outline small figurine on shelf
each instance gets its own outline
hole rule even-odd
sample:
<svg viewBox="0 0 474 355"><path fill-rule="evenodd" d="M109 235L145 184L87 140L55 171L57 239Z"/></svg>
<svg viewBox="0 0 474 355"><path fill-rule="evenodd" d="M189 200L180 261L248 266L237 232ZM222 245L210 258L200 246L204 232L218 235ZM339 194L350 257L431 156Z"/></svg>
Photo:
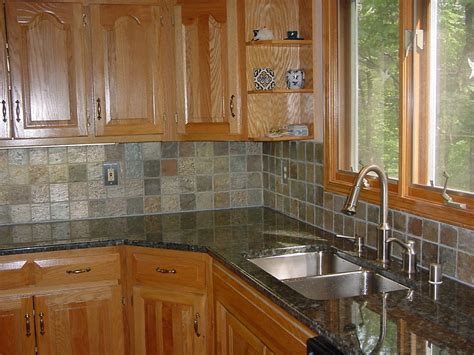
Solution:
<svg viewBox="0 0 474 355"><path fill-rule="evenodd" d="M256 91L257 90L270 90L274 89L275 85L275 75L274 71L270 68L255 68L253 73L253 77Z"/></svg>
<svg viewBox="0 0 474 355"><path fill-rule="evenodd" d="M272 30L265 27L257 29L255 29L253 31L253 37L252 41L267 40L273 40L274 38L274 36Z"/></svg>
<svg viewBox="0 0 474 355"><path fill-rule="evenodd" d="M302 69L291 69L287 71L286 78L286 82L288 89L303 89L304 87L305 82L304 77L304 70Z"/></svg>
<svg viewBox="0 0 474 355"><path fill-rule="evenodd" d="M265 134L266 137L271 138L278 138L286 136L290 135L289 134L287 127L280 127L278 128L271 128L268 133Z"/></svg>

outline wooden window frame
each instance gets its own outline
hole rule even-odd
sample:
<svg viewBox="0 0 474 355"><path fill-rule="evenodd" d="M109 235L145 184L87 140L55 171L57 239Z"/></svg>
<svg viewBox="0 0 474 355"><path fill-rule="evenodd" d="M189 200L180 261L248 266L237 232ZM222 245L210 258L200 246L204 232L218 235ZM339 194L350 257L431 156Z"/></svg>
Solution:
<svg viewBox="0 0 474 355"><path fill-rule="evenodd" d="M429 79L428 59L421 53L411 51L406 57L402 41L400 41L400 84L400 101L399 181L389 180L389 207L431 219L474 229L474 195L455 191L448 191L456 202L466 203L469 207L465 210L449 207L444 204L439 188L418 185L411 182L414 173L419 181L427 180L422 171L413 172L414 161L426 164L424 160L413 155L423 154L428 145L421 135L421 143L414 146L413 134L425 127L426 117L416 120L412 119L428 111L422 106L428 104L424 87ZM324 89L324 131L325 161L324 186L327 191L343 194L347 194L357 174L338 169L339 150L338 145L339 119L344 116L344 88L342 84L339 39L339 1L329 0L322 0L323 16L323 57ZM414 21L412 8L414 0L402 0L400 4L401 21L400 38L404 38L405 28L410 30L416 22L416 28L420 29L427 23L426 18L418 18ZM379 204L379 189L378 181L371 179L369 188L363 190L361 194L362 199L371 203ZM423 14L422 7L429 6L429 0L424 0L417 3L420 8L418 15ZM418 77L413 77L411 73L416 73Z"/></svg>

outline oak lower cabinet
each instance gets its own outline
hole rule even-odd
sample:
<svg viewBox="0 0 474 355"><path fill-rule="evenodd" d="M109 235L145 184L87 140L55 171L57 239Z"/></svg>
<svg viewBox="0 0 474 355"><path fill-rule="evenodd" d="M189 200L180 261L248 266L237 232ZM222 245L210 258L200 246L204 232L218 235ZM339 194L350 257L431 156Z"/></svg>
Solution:
<svg viewBox="0 0 474 355"><path fill-rule="evenodd" d="M39 354L108 354L112 355L125 353L124 347L122 301L120 286L108 286L95 288L70 291L61 291L57 294L34 296L36 334Z"/></svg>
<svg viewBox="0 0 474 355"><path fill-rule="evenodd" d="M169 354L196 355L213 354L212 300L209 296L209 290L211 286L211 259L207 254L198 253L135 247L127 247L127 263L129 286L132 302L132 308L129 312L129 321L133 325L131 340L133 353L139 355Z"/></svg>
<svg viewBox="0 0 474 355"><path fill-rule="evenodd" d="M119 250L113 246L96 249L50 252L5 256L0 257L0 355L34 354L36 349L38 354L125 354L124 313L122 282L120 271L120 257Z"/></svg>
<svg viewBox="0 0 474 355"><path fill-rule="evenodd" d="M146 354L150 355L159 354L206 354L206 341L208 337L206 324L210 321L207 316L207 297L203 295L181 292L165 289L158 289L143 287L135 287L133 291L133 301L135 345L135 354Z"/></svg>
<svg viewBox="0 0 474 355"><path fill-rule="evenodd" d="M237 276L218 263L213 263L213 280L216 327L216 353L224 355L251 354L306 354L306 340L316 335L315 333L296 320L283 310L276 306L262 295L244 282Z"/></svg>
<svg viewBox="0 0 474 355"><path fill-rule="evenodd" d="M33 297L11 296L9 297L0 297L0 354L5 355L29 355L34 354L35 350L34 322L33 317Z"/></svg>

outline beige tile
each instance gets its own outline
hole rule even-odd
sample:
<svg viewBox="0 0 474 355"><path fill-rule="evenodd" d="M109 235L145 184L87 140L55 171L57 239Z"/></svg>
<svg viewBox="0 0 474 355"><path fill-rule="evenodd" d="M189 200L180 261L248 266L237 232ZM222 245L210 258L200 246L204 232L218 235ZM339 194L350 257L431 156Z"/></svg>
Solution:
<svg viewBox="0 0 474 355"><path fill-rule="evenodd" d="M214 205L214 201L213 194L212 192L204 192L202 193L197 193L196 196L196 206L197 210L205 210L212 209Z"/></svg>
<svg viewBox="0 0 474 355"><path fill-rule="evenodd" d="M30 164L29 169L29 183L32 184L45 184L49 182L49 170L48 165L39 165L31 166Z"/></svg>
<svg viewBox="0 0 474 355"><path fill-rule="evenodd" d="M88 184L88 198L92 200L103 199L107 197L107 192L105 187L101 181L90 181Z"/></svg>
<svg viewBox="0 0 474 355"><path fill-rule="evenodd" d="M51 147L53 148L48 148L48 161L50 165L62 164L66 164L67 162L67 148L65 147Z"/></svg>
<svg viewBox="0 0 474 355"><path fill-rule="evenodd" d="M179 211L179 206L180 202L179 198L179 194L174 194L172 195L162 195L161 198L161 206L162 212L174 212ZM146 199L145 202L146 204Z"/></svg>
<svg viewBox="0 0 474 355"><path fill-rule="evenodd" d="M28 166L24 165L10 165L9 168L9 182L12 184L28 184L29 182Z"/></svg>
<svg viewBox="0 0 474 355"><path fill-rule="evenodd" d="M31 202L34 203L45 203L50 201L50 192L49 185L45 184L41 184L43 185L31 185Z"/></svg>
<svg viewBox="0 0 474 355"><path fill-rule="evenodd" d="M31 208L29 204L24 204L26 205L11 205L10 208L10 214L12 223L26 223L31 222Z"/></svg>
<svg viewBox="0 0 474 355"><path fill-rule="evenodd" d="M49 165L49 180L51 183L66 182L68 181L68 166L66 165Z"/></svg>
<svg viewBox="0 0 474 355"><path fill-rule="evenodd" d="M71 219L81 219L88 218L89 213L88 208L88 201L71 201L70 204L70 213Z"/></svg>
<svg viewBox="0 0 474 355"><path fill-rule="evenodd" d="M142 179L126 179L124 185L125 183L125 196L129 198L132 197L140 197L144 195L144 183Z"/></svg>
<svg viewBox="0 0 474 355"><path fill-rule="evenodd" d="M67 147L67 154L68 162L71 163L85 163L87 160L87 147L85 146L70 146L72 147Z"/></svg>
<svg viewBox="0 0 474 355"><path fill-rule="evenodd" d="M103 162L105 159L105 150L103 145L89 145L91 146L87 146L87 161L88 163L97 162Z"/></svg>
<svg viewBox="0 0 474 355"><path fill-rule="evenodd" d="M69 197L68 185L67 183L64 183L60 184L51 184L50 187L50 196L51 202L59 202L68 201Z"/></svg>
<svg viewBox="0 0 474 355"><path fill-rule="evenodd" d="M179 158L177 163L178 167L178 175L192 175L196 174L195 163L195 162L194 158Z"/></svg>
<svg viewBox="0 0 474 355"><path fill-rule="evenodd" d="M72 201L88 200L88 183L86 182L76 182L74 183L69 183L69 199Z"/></svg>
<svg viewBox="0 0 474 355"><path fill-rule="evenodd" d="M29 164L32 165L47 165L48 163L48 155L47 148L33 148L35 149L30 149L29 156Z"/></svg>
<svg viewBox="0 0 474 355"><path fill-rule="evenodd" d="M42 204L33 204L31 207L31 217L33 222L40 222L49 221L51 217L50 211L50 207L49 203L44 203Z"/></svg>
<svg viewBox="0 0 474 355"><path fill-rule="evenodd" d="M161 212L161 198L158 196L152 196L150 197L145 197L144 202L144 213L149 213L147 214L153 213L157 213Z"/></svg>
<svg viewBox="0 0 474 355"><path fill-rule="evenodd" d="M146 142L148 143L143 143L143 158L146 160L150 160L159 159L161 155L161 142Z"/></svg>
<svg viewBox="0 0 474 355"><path fill-rule="evenodd" d="M70 219L70 208L69 203L65 202L60 202L56 203L52 203L51 206L51 219L54 220L66 220Z"/></svg>

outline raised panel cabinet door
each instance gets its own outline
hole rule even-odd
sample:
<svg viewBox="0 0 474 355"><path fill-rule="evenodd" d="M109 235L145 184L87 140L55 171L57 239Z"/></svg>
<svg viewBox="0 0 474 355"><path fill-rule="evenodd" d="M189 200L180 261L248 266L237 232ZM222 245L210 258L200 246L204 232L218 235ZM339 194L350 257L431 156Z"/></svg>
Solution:
<svg viewBox="0 0 474 355"><path fill-rule="evenodd" d="M273 354L263 342L249 329L238 319L231 314L221 303L216 302L216 326L217 348L217 355L239 355L243 354L250 355L256 355Z"/></svg>
<svg viewBox="0 0 474 355"><path fill-rule="evenodd" d="M177 104L180 117L184 117L181 133L188 134L237 134L241 132L240 74L239 35L239 23L244 21L238 13L237 0L206 0L197 2L192 0L180 0L175 8L176 28L176 71L178 89L177 98Z"/></svg>
<svg viewBox="0 0 474 355"><path fill-rule="evenodd" d="M82 4L69 3L7 2L6 7L12 85L12 104L11 111L15 138L42 138L87 136L87 129L85 47L85 30Z"/></svg>
<svg viewBox="0 0 474 355"><path fill-rule="evenodd" d="M163 116L164 108L163 97L160 87L161 72L169 69L159 63L160 53L167 50L166 44L160 36L161 25L165 25L164 20L160 22L161 10L159 6L140 5L91 5L92 43L95 118L96 124L96 136L161 134L163 130Z"/></svg>
<svg viewBox="0 0 474 355"><path fill-rule="evenodd" d="M135 287L133 291L134 337L135 354L159 355L166 355L171 354L176 355L207 354L206 347L209 335L208 326L207 308L206 303L208 299L205 295L151 288Z"/></svg>
<svg viewBox="0 0 474 355"><path fill-rule="evenodd" d="M4 13L3 11L0 11L0 139L7 139L11 138L11 128L10 103L8 85L7 56L6 49L6 31Z"/></svg>
<svg viewBox="0 0 474 355"><path fill-rule="evenodd" d="M5 355L30 355L35 353L35 337L33 313L33 302L32 297L0 297L0 354Z"/></svg>
<svg viewBox="0 0 474 355"><path fill-rule="evenodd" d="M38 350L39 354L59 355L66 354L104 354L116 355L125 353L124 344L123 309L120 286L106 286L90 289L83 289L71 291L63 290L55 294L40 296L35 296L35 319Z"/></svg>

